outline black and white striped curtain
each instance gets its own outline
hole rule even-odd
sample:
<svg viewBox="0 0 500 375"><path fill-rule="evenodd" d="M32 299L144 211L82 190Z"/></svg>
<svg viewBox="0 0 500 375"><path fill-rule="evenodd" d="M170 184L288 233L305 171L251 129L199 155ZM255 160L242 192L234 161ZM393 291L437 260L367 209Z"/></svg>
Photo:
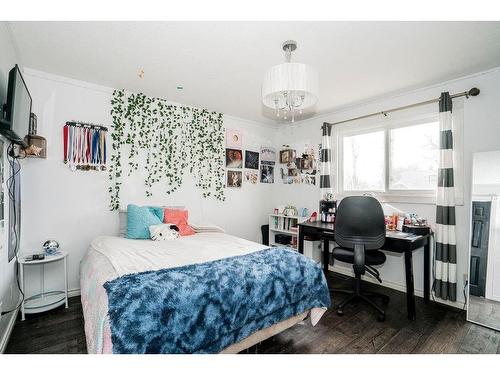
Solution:
<svg viewBox="0 0 500 375"><path fill-rule="evenodd" d="M454 174L453 157L452 105L452 100L448 92L441 94L439 103L440 149L437 195L436 228L435 267L435 271L434 290L435 296L447 300L456 301L456 236Z"/></svg>
<svg viewBox="0 0 500 375"><path fill-rule="evenodd" d="M322 143L320 159L320 199L324 199L328 193L334 193L332 188L333 184L332 167L332 151L331 146L332 142L331 138L332 126L327 123L324 123L322 129Z"/></svg>

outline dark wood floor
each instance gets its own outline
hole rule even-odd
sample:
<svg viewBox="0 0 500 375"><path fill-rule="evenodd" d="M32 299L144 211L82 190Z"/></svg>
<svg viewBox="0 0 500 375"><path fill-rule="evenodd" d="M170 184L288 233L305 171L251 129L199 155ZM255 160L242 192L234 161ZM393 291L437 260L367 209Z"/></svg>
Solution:
<svg viewBox="0 0 500 375"><path fill-rule="evenodd" d="M333 309L328 310L317 326L313 327L306 323L297 325L263 342L248 351L262 353L500 353L500 333L465 321L465 313L432 303L426 306L421 298L417 299L417 319L414 323L407 320L406 313L405 294L393 290L370 284L364 284L364 288L385 293L390 296L391 300L387 308L387 317L385 322L378 322L372 310L362 303L352 304L345 308L343 317L337 316ZM70 299L69 309L60 308L43 314L29 315L24 322L17 321L5 353L86 353L86 347L81 304L78 296ZM328 276L331 284L338 288L350 286L352 279L333 274ZM333 302L338 303L342 296L336 295Z"/></svg>

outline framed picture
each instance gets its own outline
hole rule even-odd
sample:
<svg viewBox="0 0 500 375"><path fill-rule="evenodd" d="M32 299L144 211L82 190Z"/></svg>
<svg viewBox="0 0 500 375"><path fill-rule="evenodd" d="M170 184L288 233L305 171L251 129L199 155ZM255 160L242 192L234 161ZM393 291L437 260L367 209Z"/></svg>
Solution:
<svg viewBox="0 0 500 375"><path fill-rule="evenodd" d="M276 152L274 148L268 147L262 147L261 150L260 156L261 160L261 164L274 165L276 161Z"/></svg>
<svg viewBox="0 0 500 375"><path fill-rule="evenodd" d="M258 152L248 151L249 150L245 151L245 168L258 170L259 164L259 154Z"/></svg>
<svg viewBox="0 0 500 375"><path fill-rule="evenodd" d="M295 161L295 157L296 151L291 149L286 149L288 150L284 150L280 151L280 163L282 164L286 164L291 163Z"/></svg>
<svg viewBox="0 0 500 375"><path fill-rule="evenodd" d="M300 161L300 169L303 170L310 170L314 168L314 159L311 157L307 157L305 158L301 158Z"/></svg>
<svg viewBox="0 0 500 375"><path fill-rule="evenodd" d="M252 171L245 171L244 174L244 181L253 184L257 184L258 180L258 171L250 170Z"/></svg>
<svg viewBox="0 0 500 375"><path fill-rule="evenodd" d="M241 150L233 149L226 148L226 167L229 168L242 168L243 160L242 156L242 152Z"/></svg>
<svg viewBox="0 0 500 375"><path fill-rule="evenodd" d="M240 171L236 171L228 170L227 173L227 187L229 187L240 188L242 184L242 172Z"/></svg>
<svg viewBox="0 0 500 375"><path fill-rule="evenodd" d="M261 183L274 183L274 166L272 165L267 165L263 164L265 165L261 165L261 171L260 169L261 175Z"/></svg>
<svg viewBox="0 0 500 375"><path fill-rule="evenodd" d="M243 143L243 136L241 131L233 129L227 129L226 132L226 147L230 148L241 149L242 149Z"/></svg>
<svg viewBox="0 0 500 375"><path fill-rule="evenodd" d="M315 185L316 183L316 177L315 175L307 174L302 174L302 183L308 185Z"/></svg>

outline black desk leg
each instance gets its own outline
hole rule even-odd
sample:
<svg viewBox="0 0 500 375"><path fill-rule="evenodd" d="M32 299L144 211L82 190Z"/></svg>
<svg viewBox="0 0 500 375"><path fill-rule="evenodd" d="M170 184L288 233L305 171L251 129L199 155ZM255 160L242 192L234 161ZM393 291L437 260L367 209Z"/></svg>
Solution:
<svg viewBox="0 0 500 375"><path fill-rule="evenodd" d="M329 269L329 241L326 237L323 242L324 246L323 253L323 264L324 272L326 273Z"/></svg>
<svg viewBox="0 0 500 375"><path fill-rule="evenodd" d="M299 225L298 232L299 230L298 237L298 252L301 254L303 254L304 238L304 231Z"/></svg>
<svg viewBox="0 0 500 375"><path fill-rule="evenodd" d="M415 307L414 282L413 270L412 257L412 251L407 249L404 253L405 261L406 286L407 306L408 319L415 320L416 316Z"/></svg>
<svg viewBox="0 0 500 375"><path fill-rule="evenodd" d="M427 303L430 301L430 266L431 268L430 261L430 238L428 238L426 243L424 246L424 302Z"/></svg>

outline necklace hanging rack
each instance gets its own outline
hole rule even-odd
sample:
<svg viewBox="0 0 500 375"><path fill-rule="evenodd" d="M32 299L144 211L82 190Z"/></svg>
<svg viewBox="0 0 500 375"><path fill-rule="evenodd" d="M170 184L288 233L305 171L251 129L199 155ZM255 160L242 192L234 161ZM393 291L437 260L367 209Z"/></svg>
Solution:
<svg viewBox="0 0 500 375"><path fill-rule="evenodd" d="M64 148L63 161L73 171L79 170L86 171L94 170L95 171L102 171L106 170L106 143L107 127L96 124L77 121L68 121L63 127L63 134Z"/></svg>

